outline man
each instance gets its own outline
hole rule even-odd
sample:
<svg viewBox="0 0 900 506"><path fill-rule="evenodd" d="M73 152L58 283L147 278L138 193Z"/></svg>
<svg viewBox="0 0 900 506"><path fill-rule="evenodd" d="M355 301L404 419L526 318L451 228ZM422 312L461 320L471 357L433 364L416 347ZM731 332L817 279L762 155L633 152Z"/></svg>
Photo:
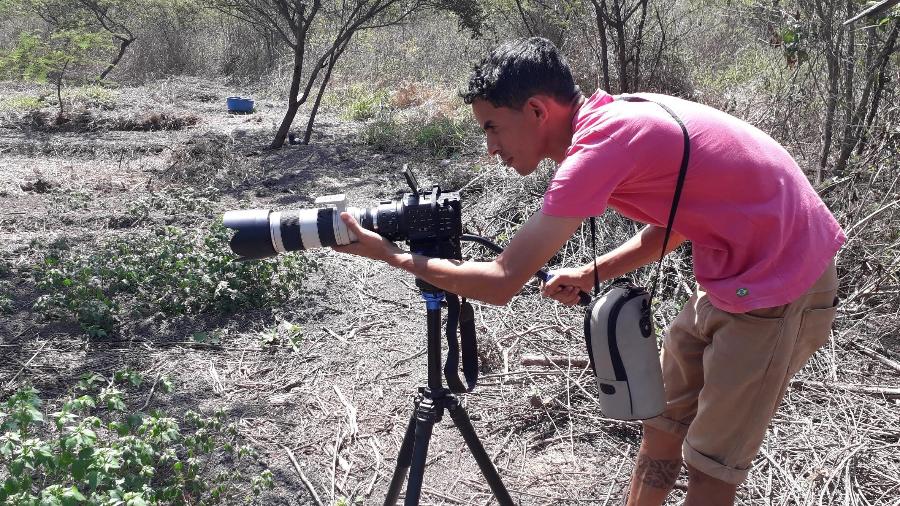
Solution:
<svg viewBox="0 0 900 506"><path fill-rule="evenodd" d="M835 312L837 280L833 259L846 236L788 153L767 135L748 124L706 106L663 95L641 95L667 105L683 121L690 136L690 161L668 251L690 239L698 288L665 335L662 360L667 405L664 414L644 422L643 440L633 473L628 502L634 505L660 505L673 487L683 461L689 471L687 505L733 504L737 485L744 481L790 378L827 339ZM506 304L523 285L570 238L585 217L600 215L608 205L623 215L649 225L636 236L585 266L555 271L555 277L542 288L544 295L574 305L579 290L591 290L595 265L602 280L615 278L658 259L683 151L683 133L674 119L658 103L617 101L602 90L585 99L571 77L569 66L549 41L533 38L500 45L475 69L464 97L486 135L488 151L526 177L544 157L560 165L545 194L542 208L523 225L503 253L491 262L464 262L424 257L406 252L357 225L347 213L341 217L361 240L337 250L385 261L450 292L495 304Z"/></svg>

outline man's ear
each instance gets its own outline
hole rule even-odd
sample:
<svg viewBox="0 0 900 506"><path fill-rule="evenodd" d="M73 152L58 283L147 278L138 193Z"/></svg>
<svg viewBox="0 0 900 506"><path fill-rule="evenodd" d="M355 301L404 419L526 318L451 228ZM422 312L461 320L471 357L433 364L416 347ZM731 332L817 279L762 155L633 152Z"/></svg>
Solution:
<svg viewBox="0 0 900 506"><path fill-rule="evenodd" d="M543 122L547 120L549 110L546 97L536 95L531 97L526 101L525 108L525 112L541 122Z"/></svg>

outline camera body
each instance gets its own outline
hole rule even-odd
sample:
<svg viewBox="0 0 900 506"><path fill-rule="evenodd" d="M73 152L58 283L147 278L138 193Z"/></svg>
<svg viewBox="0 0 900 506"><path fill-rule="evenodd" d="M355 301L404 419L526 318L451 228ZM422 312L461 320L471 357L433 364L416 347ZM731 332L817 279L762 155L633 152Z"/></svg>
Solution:
<svg viewBox="0 0 900 506"><path fill-rule="evenodd" d="M405 193L397 200L383 202L372 210L360 223L366 228L374 231L391 241L406 241L413 252L433 257L461 259L460 239L462 234L461 198L458 192L442 192L439 185L434 185L429 192ZM368 216L372 217L372 227L367 226Z"/></svg>

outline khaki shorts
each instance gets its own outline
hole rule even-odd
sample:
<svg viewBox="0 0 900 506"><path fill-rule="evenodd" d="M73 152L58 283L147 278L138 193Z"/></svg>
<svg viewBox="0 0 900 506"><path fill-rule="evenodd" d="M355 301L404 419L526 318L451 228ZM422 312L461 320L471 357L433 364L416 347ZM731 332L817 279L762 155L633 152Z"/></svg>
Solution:
<svg viewBox="0 0 900 506"><path fill-rule="evenodd" d="M790 379L806 362L813 353L827 342L836 310L837 275L833 261L821 277L807 293L790 304L738 314L728 313L713 306L702 289L698 289L669 328L663 344L662 364L667 406L662 416L644 421L646 425L683 437L683 454L685 462L700 471L725 482L739 484L747 477L751 464L761 445L769 423L782 399Z"/></svg>

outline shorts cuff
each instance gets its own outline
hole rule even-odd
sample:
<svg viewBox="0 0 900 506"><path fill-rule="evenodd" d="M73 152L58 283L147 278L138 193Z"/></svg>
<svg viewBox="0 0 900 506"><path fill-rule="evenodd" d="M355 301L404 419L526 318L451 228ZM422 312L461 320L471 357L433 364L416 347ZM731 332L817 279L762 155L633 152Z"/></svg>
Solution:
<svg viewBox="0 0 900 506"><path fill-rule="evenodd" d="M690 424L685 424L661 415L648 419L642 421L643 425L648 426L661 431L675 435L682 439L685 438Z"/></svg>
<svg viewBox="0 0 900 506"><path fill-rule="evenodd" d="M736 485L740 484L747 478L750 468L741 469L727 466L711 458L696 450L685 440L682 449L684 462L701 472L721 481Z"/></svg>

